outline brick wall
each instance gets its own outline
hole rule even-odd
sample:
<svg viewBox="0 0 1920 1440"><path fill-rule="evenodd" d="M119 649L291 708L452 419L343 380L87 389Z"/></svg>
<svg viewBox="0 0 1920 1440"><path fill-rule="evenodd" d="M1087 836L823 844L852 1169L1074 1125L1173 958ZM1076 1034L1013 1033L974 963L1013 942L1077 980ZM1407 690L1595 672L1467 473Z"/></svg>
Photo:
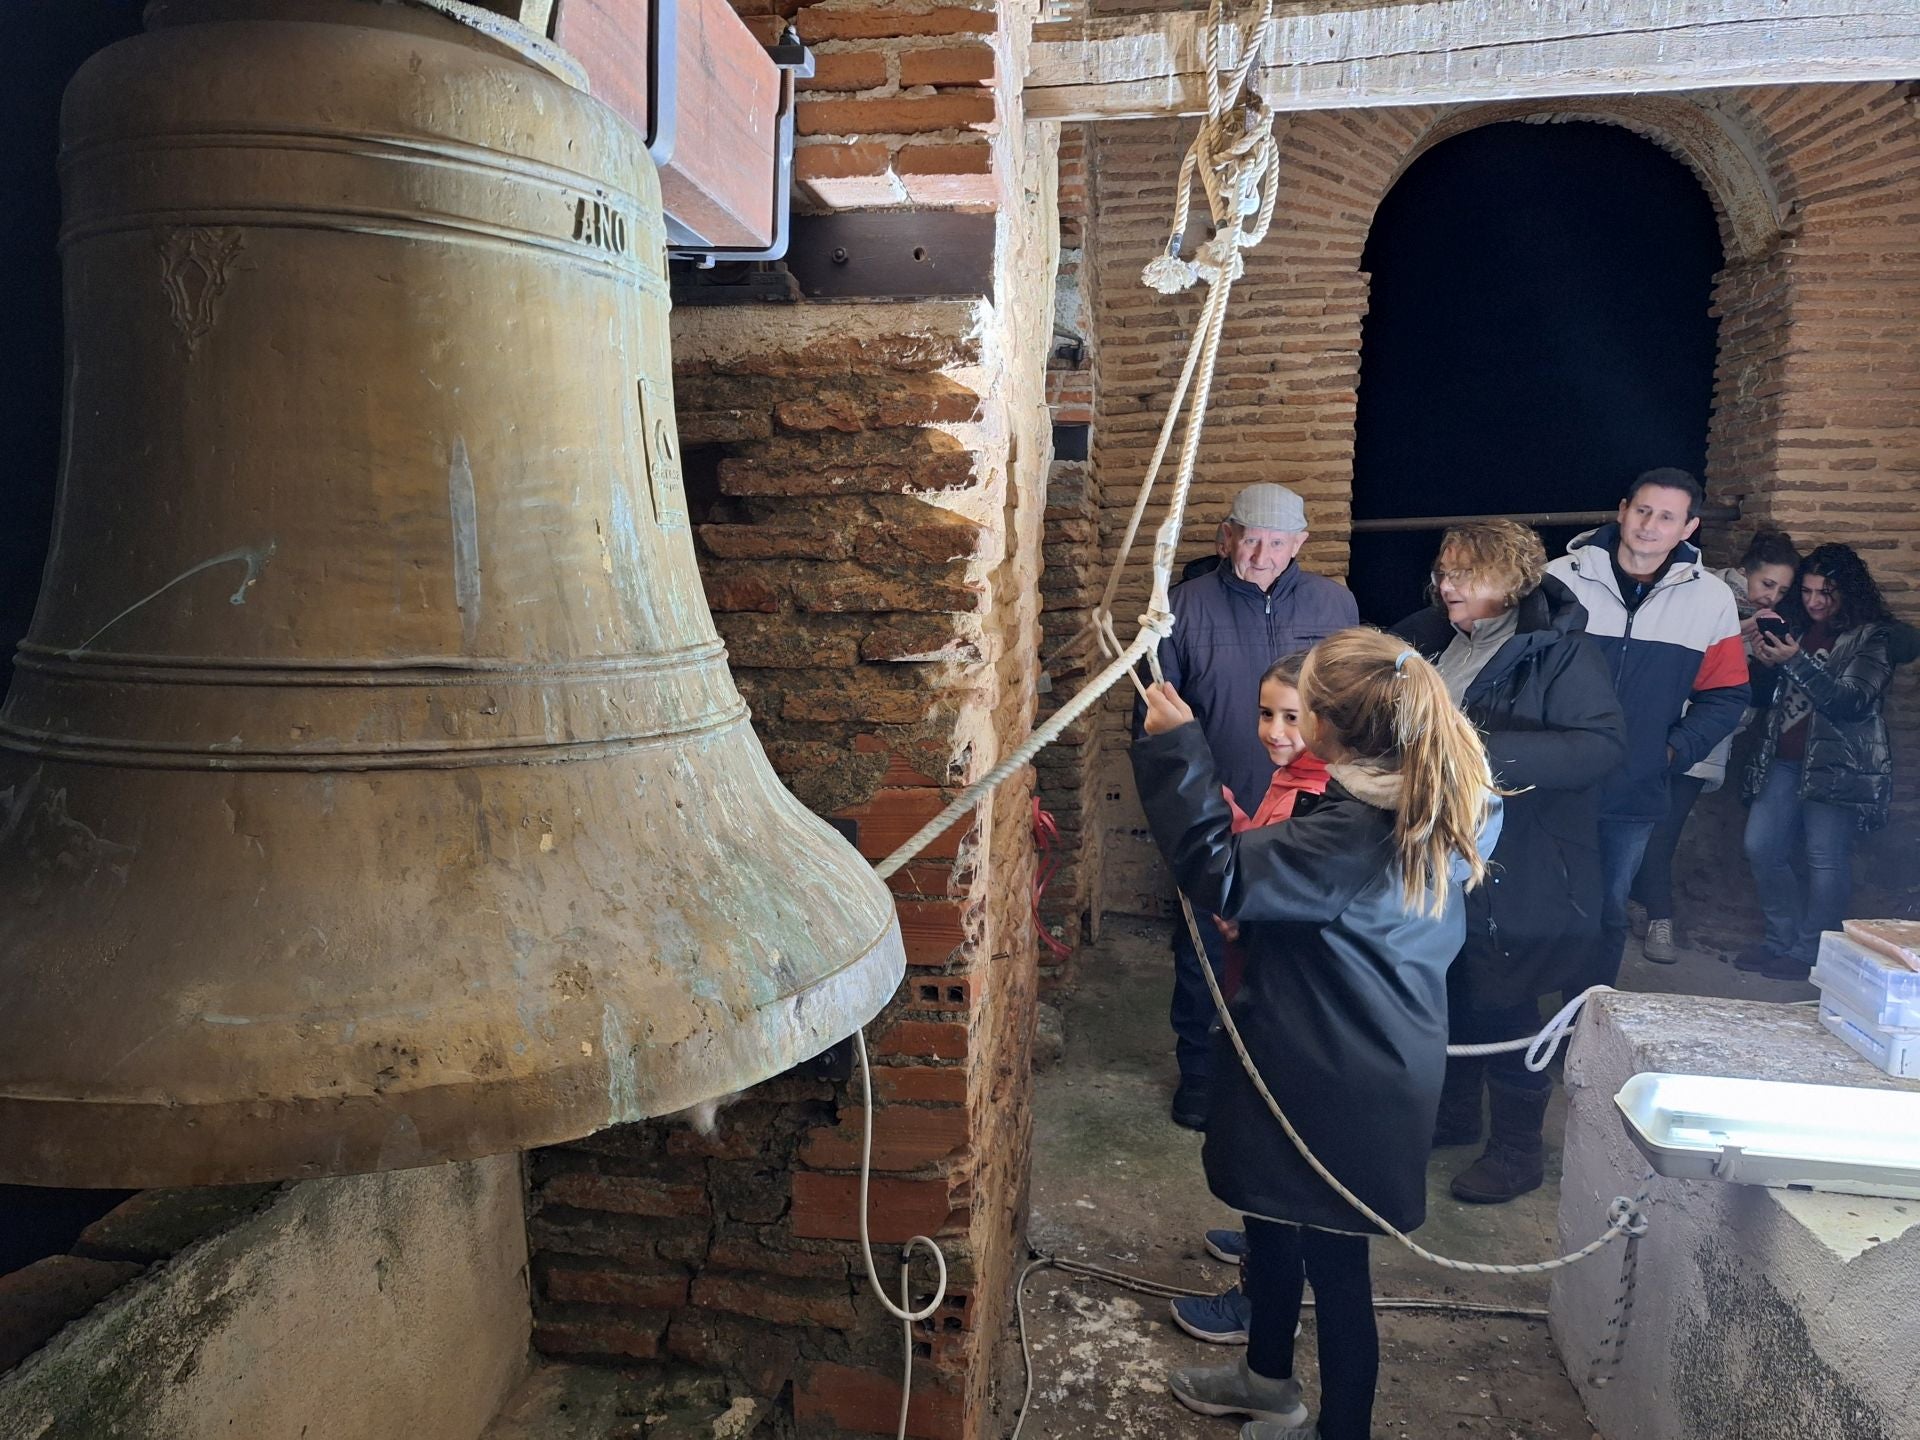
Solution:
<svg viewBox="0 0 1920 1440"><path fill-rule="evenodd" d="M822 72L798 103L801 187L815 205L946 204L998 213L992 294L972 299L682 308L673 316L676 400L707 599L766 752L789 786L816 811L856 821L861 852L881 859L1025 738L1033 719L1049 424L1043 384L1057 247L1052 129L1024 125L996 76L1022 73L1030 11L979 5L748 4L766 33L788 16L820 55ZM858 1247L859 1085L805 1067L737 1097L706 1136L679 1122L645 1122L535 1154L531 1164L537 1346L547 1354L642 1366L670 1359L730 1371L781 1405L801 1434L892 1433L899 1399L900 1328L870 1296ZM911 1434L963 1438L987 1433L992 1352L1007 1331L1013 1264L1025 1218L1035 977L1029 770L893 878L910 969L902 990L867 1032L875 1066L872 1234L883 1279L897 1286L899 1242L918 1232L938 1237L949 1258L949 1295L939 1314L916 1327ZM919 1303L930 1290L930 1266L918 1262Z"/></svg>
<svg viewBox="0 0 1920 1440"><path fill-rule="evenodd" d="M1360 258L1375 208L1395 177L1427 146L1476 122L1561 115L1619 122L1672 150L1696 170L1720 209L1732 261L1715 286L1723 336L1707 476L1713 500L1742 499L1745 519L1728 534L1708 537L1710 555L1729 560L1757 523L1782 524L1807 544L1842 539L1861 544L1899 614L1920 615L1920 517L1914 503L1920 468L1920 168L1920 127L1911 85L1795 86L1643 100L1602 98L1559 106L1414 107L1282 116L1280 218L1237 289L1182 554L1203 552L1233 490L1253 479L1277 479L1303 492L1314 534L1303 561L1330 575L1344 572L1360 333L1368 296ZM1172 178L1192 123L1154 120L1097 126L1095 178L1100 240L1095 465L1101 480L1103 550L1115 546L1198 307L1197 293L1168 301L1138 284L1139 267L1164 243ZM1871 905L1910 914L1920 903L1920 878L1909 864L1920 826L1920 679L1912 669L1899 676L1890 708L1900 771L1896 824L1861 857ZM1141 910L1139 897L1170 894L1164 870L1141 826L1124 757L1125 698L1104 711L1105 862L1099 891L1113 908ZM1720 817L1690 831L1682 891L1713 926L1751 924L1731 796ZM1144 564L1132 573L1115 613L1127 616L1146 589ZM1755 221L1774 196L1783 213Z"/></svg>
<svg viewBox="0 0 1920 1440"><path fill-rule="evenodd" d="M1042 804L1058 826L1054 868L1040 906L1041 918L1059 951L1050 947L1041 955L1041 983L1051 989L1071 984L1074 954L1099 927L1098 883L1105 835L1100 823L1099 762L1104 735L1096 714L1084 717L1036 759ZM1085 629L1105 578L1099 547L1100 488L1091 458L1056 458L1048 475L1041 649L1048 671L1040 706L1044 716L1073 696L1094 668L1096 652ZM1089 125L1063 126L1059 146L1059 263L1047 396L1055 426L1092 428L1099 271L1091 256L1099 228L1091 223L1092 134Z"/></svg>

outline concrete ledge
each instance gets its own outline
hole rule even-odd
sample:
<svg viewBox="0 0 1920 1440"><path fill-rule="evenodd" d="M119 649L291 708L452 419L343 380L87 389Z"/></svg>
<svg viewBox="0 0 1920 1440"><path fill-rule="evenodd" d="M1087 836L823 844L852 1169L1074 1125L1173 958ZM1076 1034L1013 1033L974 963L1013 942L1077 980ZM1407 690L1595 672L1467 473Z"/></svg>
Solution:
<svg viewBox="0 0 1920 1440"><path fill-rule="evenodd" d="M1597 1387L1591 1375L1613 1315L1620 1273L1620 1249L1556 1275L1551 1301L1553 1335L1596 1424L1608 1440L1920 1440L1920 1202L1800 1193L1731 1184L1653 1180L1650 1231L1641 1245L1635 1305L1623 1362L1611 1382ZM1636 1193L1650 1174L1614 1108L1613 1096L1632 1073L1656 1071L1882 1088L1920 1089L1880 1072L1820 1028L1813 1008L1704 998L1619 993L1600 997L1583 1019L1567 1064L1568 1113L1559 1223L1562 1248L1573 1249L1604 1229L1606 1205L1615 1195Z"/></svg>
<svg viewBox="0 0 1920 1440"><path fill-rule="evenodd" d="M520 1158L510 1155L474 1162L292 1185L257 1212L201 1239L122 1286L0 1379L0 1436L52 1440L387 1440L475 1440L525 1372L530 1331Z"/></svg>

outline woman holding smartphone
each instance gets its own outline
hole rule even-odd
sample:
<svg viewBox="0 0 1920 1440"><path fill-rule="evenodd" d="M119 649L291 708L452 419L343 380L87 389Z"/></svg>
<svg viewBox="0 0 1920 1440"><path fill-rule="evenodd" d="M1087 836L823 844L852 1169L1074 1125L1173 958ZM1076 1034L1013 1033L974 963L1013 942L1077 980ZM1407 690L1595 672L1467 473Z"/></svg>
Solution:
<svg viewBox="0 0 1920 1440"><path fill-rule="evenodd" d="M1736 956L1736 967L1782 981L1805 981L1823 930L1840 928L1851 894L1851 857L1855 836L1885 824L1892 791L1892 757L1882 706L1893 672L1893 625L1874 579L1851 546L1831 544L1818 547L1801 563L1795 588L1776 613L1760 613L1752 658L1775 675L1773 699L1743 785L1750 809L1744 841L1766 923L1765 939ZM1807 877L1804 896L1790 863L1797 843L1804 842Z"/></svg>

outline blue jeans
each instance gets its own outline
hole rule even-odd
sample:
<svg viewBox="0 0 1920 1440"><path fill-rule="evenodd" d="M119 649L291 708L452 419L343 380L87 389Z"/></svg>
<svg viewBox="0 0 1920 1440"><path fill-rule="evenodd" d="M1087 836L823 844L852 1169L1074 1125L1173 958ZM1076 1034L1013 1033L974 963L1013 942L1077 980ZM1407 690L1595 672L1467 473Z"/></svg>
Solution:
<svg viewBox="0 0 1920 1440"><path fill-rule="evenodd" d="M1855 815L1850 808L1799 798L1801 764L1775 759L1749 811L1743 842L1766 923L1764 941L1773 954L1811 965L1816 959L1821 931L1839 929L1851 896L1851 857L1856 831ZM1806 879L1804 892L1791 864L1796 844L1804 840Z"/></svg>
<svg viewBox="0 0 1920 1440"><path fill-rule="evenodd" d="M1627 900L1657 822L1653 820L1618 820L1603 818L1597 824L1602 887L1600 926L1585 975L1580 981L1578 989L1598 984L1612 985L1617 982L1628 930Z"/></svg>
<svg viewBox="0 0 1920 1440"><path fill-rule="evenodd" d="M1174 983L1169 1018L1176 1037L1176 1052L1182 1081L1205 1086L1210 1078L1212 1052L1211 1031L1216 1022L1216 1010L1183 916L1175 916L1173 933ZM1199 930L1217 980L1223 977L1226 957L1226 942L1206 912L1195 906Z"/></svg>

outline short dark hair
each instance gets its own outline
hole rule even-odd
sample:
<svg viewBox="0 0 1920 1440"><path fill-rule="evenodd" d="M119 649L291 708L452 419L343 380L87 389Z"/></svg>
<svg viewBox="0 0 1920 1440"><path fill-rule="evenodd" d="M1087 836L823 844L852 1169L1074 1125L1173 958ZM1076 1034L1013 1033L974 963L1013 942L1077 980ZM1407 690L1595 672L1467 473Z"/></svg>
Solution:
<svg viewBox="0 0 1920 1440"><path fill-rule="evenodd" d="M1682 491L1688 495L1688 519L1698 516L1704 504L1705 496L1703 487L1691 473L1676 467L1661 467L1642 472L1634 481L1625 497L1625 502L1631 504L1643 489L1650 487L1670 488Z"/></svg>
<svg viewBox="0 0 1920 1440"><path fill-rule="evenodd" d="M1776 530L1760 530L1753 536L1739 562L1739 568L1750 573L1758 567L1770 565L1782 565L1797 571L1801 561L1801 556L1788 533Z"/></svg>

